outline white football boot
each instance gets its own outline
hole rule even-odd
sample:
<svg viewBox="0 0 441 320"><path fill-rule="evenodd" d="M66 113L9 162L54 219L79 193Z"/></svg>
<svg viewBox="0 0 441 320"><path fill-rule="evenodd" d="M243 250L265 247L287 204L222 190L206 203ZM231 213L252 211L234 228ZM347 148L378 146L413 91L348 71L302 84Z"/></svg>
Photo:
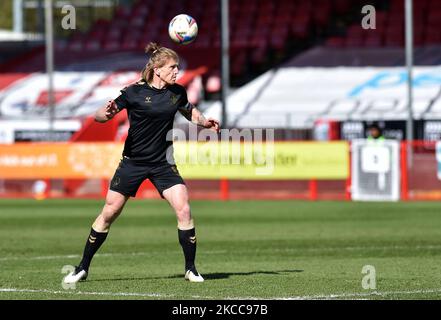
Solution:
<svg viewBox="0 0 441 320"><path fill-rule="evenodd" d="M204 282L204 278L194 269L194 271L193 271L190 269L186 271L185 276L185 280L187 280L191 282Z"/></svg>
<svg viewBox="0 0 441 320"><path fill-rule="evenodd" d="M83 269L78 269L78 267L76 267L75 270L68 274L63 280L64 283L69 284L76 283L82 280L86 280L88 273Z"/></svg>

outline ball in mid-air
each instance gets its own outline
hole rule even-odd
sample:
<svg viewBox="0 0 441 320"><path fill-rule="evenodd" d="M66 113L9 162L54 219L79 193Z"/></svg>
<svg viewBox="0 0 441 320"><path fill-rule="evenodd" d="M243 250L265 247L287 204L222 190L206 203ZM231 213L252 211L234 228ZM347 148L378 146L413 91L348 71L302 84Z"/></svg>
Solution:
<svg viewBox="0 0 441 320"><path fill-rule="evenodd" d="M197 36L198 32L198 28L196 20L192 17L186 14L179 14L172 19L169 24L169 30L168 28L170 38L176 43L185 45L190 43L194 41Z"/></svg>

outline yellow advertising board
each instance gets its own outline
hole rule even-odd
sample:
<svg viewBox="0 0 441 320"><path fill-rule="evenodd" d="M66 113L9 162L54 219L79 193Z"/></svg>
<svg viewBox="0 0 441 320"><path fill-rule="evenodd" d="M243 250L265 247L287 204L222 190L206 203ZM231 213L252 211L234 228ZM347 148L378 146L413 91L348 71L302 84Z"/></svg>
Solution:
<svg viewBox="0 0 441 320"><path fill-rule="evenodd" d="M262 180L269 179L292 179L296 180L311 179L346 179L349 174L349 147L347 142L329 142L325 143L315 142L282 142L268 143L208 142L204 143L198 142L174 143L174 154L179 170L183 177L195 179L217 179L221 178Z"/></svg>
<svg viewBox="0 0 441 320"><path fill-rule="evenodd" d="M174 142L174 157L181 175L186 179L247 179L262 180L269 179L347 179L349 172L349 147L347 142L286 142L264 143L216 142ZM80 178L111 178L119 162L123 148L123 143L19 143L10 145L0 145L0 179Z"/></svg>

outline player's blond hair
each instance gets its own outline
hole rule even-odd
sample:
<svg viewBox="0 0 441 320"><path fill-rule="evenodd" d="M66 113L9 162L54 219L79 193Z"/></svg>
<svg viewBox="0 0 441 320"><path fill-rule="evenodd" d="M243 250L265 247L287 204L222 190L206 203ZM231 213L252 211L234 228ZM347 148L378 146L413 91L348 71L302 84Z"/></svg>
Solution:
<svg viewBox="0 0 441 320"><path fill-rule="evenodd" d="M175 51L171 49L161 46L154 42L150 42L145 48L145 52L150 55L149 61L146 66L142 71L142 79L148 83L150 83L153 78L154 68L159 68L165 65L169 59L172 59L179 63L179 57Z"/></svg>

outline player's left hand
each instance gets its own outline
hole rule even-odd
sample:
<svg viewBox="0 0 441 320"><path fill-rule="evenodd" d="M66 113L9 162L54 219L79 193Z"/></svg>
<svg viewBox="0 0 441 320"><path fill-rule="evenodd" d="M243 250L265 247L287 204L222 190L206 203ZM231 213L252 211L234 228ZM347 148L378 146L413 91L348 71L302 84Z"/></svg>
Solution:
<svg viewBox="0 0 441 320"><path fill-rule="evenodd" d="M206 119L205 128L208 128L216 132L219 132L220 129L220 125L218 120L211 118Z"/></svg>
<svg viewBox="0 0 441 320"><path fill-rule="evenodd" d="M105 110L105 114L106 116L109 120L113 118L118 111L119 111L117 106L114 100L110 100L106 106Z"/></svg>

